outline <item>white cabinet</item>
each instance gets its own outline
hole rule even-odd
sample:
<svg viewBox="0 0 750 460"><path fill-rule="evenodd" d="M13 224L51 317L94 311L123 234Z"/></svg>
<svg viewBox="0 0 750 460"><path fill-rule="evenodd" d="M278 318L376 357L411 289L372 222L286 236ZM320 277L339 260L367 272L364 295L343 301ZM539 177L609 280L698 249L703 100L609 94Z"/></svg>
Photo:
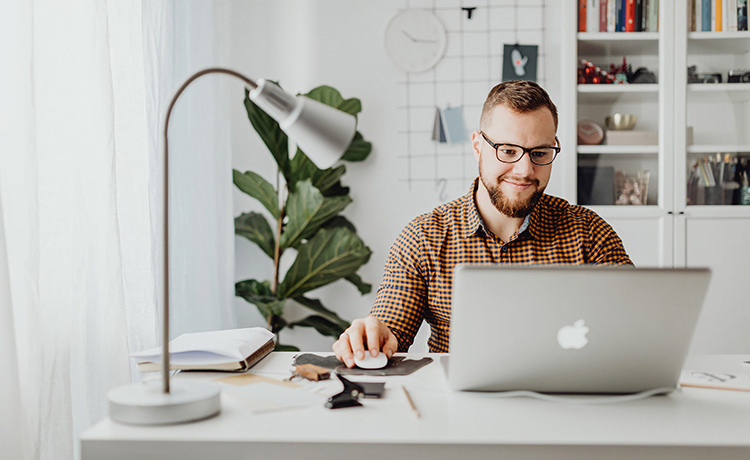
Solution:
<svg viewBox="0 0 750 460"><path fill-rule="evenodd" d="M579 188L593 169L607 178L613 170L623 170L632 175L641 170L650 172L647 204L639 206L590 205L615 228L637 266L685 267L707 266L713 269L712 285L693 345L693 352L750 353L750 291L746 288L750 275L750 207L739 204L742 181L734 172L750 164L750 83L727 83L727 71L735 69L750 70L750 32L689 32L685 2L680 0L660 0L659 32L601 33L577 33L577 2L565 0L562 13L561 98L560 135L566 155L561 155L565 198L574 201L579 197ZM577 145L577 121L589 118L604 126L604 116L618 112L638 115L637 130L658 131L658 145ZM624 55L634 68L645 66L656 74L657 84L577 84L578 59L583 58L607 70L609 63L621 63ZM688 83L688 66L696 66L698 73L722 73L722 84Z"/></svg>

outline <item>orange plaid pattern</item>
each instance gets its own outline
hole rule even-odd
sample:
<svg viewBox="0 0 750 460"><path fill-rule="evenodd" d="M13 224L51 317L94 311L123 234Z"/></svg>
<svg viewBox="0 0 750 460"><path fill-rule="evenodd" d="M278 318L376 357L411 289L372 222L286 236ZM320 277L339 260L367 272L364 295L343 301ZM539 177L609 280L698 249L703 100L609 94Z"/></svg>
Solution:
<svg viewBox="0 0 750 460"><path fill-rule="evenodd" d="M398 339L400 352L407 352L423 320L432 327L428 343L430 352L448 352L449 342L453 269L457 263L575 264L632 264L620 239L609 224L591 210L549 195L543 195L518 232L505 243L486 229L473 199L477 183L476 178L469 193L411 221L401 233L391 248L377 296L370 314L377 317L387 325Z"/></svg>

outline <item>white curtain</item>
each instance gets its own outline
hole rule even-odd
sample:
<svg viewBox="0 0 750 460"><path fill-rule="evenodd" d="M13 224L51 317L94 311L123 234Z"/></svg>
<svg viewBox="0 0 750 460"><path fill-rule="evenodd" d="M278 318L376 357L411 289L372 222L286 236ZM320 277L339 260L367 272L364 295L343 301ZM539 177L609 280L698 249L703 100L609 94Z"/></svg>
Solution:
<svg viewBox="0 0 750 460"><path fill-rule="evenodd" d="M178 81L197 68L223 64L226 44L220 24L227 19L227 2L122 0L33 1L3 1L0 5L0 191L3 207L20 390L23 459L78 459L78 435L106 415L106 391L135 379L128 353L158 344L162 240L162 160L159 154L161 113ZM242 88L205 77L210 80L195 85L178 104L170 131L172 215L171 243L173 336L186 331L233 327L231 175L226 108L228 90L236 103L242 103Z"/></svg>

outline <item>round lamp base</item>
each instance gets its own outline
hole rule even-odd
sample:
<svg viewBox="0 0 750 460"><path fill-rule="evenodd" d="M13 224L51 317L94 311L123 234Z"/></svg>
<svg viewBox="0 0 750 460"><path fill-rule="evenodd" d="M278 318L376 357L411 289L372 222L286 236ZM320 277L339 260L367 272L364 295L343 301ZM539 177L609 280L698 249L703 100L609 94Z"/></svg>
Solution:
<svg viewBox="0 0 750 460"><path fill-rule="evenodd" d="M156 425L182 423L205 419L217 415L220 411L220 389L215 385L203 382L175 380L170 382L170 393L162 393L162 380L127 385L113 389L108 394L110 419L122 423L140 425Z"/></svg>

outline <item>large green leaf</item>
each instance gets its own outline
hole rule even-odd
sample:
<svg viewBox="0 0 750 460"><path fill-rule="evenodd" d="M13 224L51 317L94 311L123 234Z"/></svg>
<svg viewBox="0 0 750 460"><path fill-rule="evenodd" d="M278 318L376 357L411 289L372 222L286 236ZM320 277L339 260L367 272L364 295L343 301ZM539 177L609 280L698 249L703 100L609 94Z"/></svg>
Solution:
<svg viewBox="0 0 750 460"><path fill-rule="evenodd" d="M289 167L288 136L281 129L278 122L262 110L254 103L249 99L249 92L246 88L244 103L250 122L265 144L275 159L280 170L288 183L289 179Z"/></svg>
<svg viewBox="0 0 750 460"><path fill-rule="evenodd" d="M289 323L288 326L292 328L297 326L306 327L314 327L320 334L333 337L337 337L343 333L346 328L342 328L339 324L333 322L321 316L315 315L311 315L301 320Z"/></svg>
<svg viewBox="0 0 750 460"><path fill-rule="evenodd" d="M242 236L257 244L263 252L273 259L274 255L275 242L273 232L266 219L263 215L253 212L248 213L244 213L235 219L235 234Z"/></svg>
<svg viewBox="0 0 750 460"><path fill-rule="evenodd" d="M337 107L345 101L338 90L326 85L323 85L315 88L305 95L307 97L323 103L332 107L339 108Z"/></svg>
<svg viewBox="0 0 750 460"><path fill-rule="evenodd" d="M297 183L296 189L288 195L286 213L289 219L280 238L280 244L281 248L295 247L303 239L311 237L325 222L342 211L352 200L349 196L326 197L316 188L312 184L310 180L306 180Z"/></svg>
<svg viewBox="0 0 750 460"><path fill-rule="evenodd" d="M361 100L354 98L343 100L336 108L352 115L356 115L361 112L362 109Z"/></svg>
<svg viewBox="0 0 750 460"><path fill-rule="evenodd" d="M243 173L233 169L233 182L243 192L258 200L271 214L274 218L278 219L280 214L278 203L278 195L274 187L261 176L251 171L247 171Z"/></svg>
<svg viewBox="0 0 750 460"><path fill-rule="evenodd" d="M312 299L300 296L294 298L295 301L304 306L322 315L324 315L331 321L337 324L342 330L348 328L350 323L339 317L337 313L328 309L317 299Z"/></svg>
<svg viewBox="0 0 750 460"><path fill-rule="evenodd" d="M271 324L273 317L282 317L285 302L285 298L279 298L273 295L271 290L269 281L260 282L254 279L250 279L239 282L235 284L235 293L249 302L255 305L266 320Z"/></svg>
<svg viewBox="0 0 750 460"><path fill-rule="evenodd" d="M346 171L346 167L341 165L323 170L317 168L313 162L299 149L291 161L291 174L296 186L296 182L310 179L313 185L321 191L325 196L328 190L335 186L341 177ZM289 187L293 191L296 187Z"/></svg>
<svg viewBox="0 0 750 460"><path fill-rule="evenodd" d="M320 229L316 235L298 247L298 254L295 261L287 272L283 281L279 286L278 295L282 297L297 297L311 290L355 273L359 267L368 261L372 251L353 233L344 226L331 229Z"/></svg>
<svg viewBox="0 0 750 460"><path fill-rule="evenodd" d="M362 295L368 294L372 290L372 285L368 283L365 283L356 273L345 277L345 279L353 284L358 290Z"/></svg>
<svg viewBox="0 0 750 460"><path fill-rule="evenodd" d="M353 139L346 152L343 154L342 159L346 161L355 162L362 161L368 157L372 149L372 144L364 140L363 136L357 131Z"/></svg>

